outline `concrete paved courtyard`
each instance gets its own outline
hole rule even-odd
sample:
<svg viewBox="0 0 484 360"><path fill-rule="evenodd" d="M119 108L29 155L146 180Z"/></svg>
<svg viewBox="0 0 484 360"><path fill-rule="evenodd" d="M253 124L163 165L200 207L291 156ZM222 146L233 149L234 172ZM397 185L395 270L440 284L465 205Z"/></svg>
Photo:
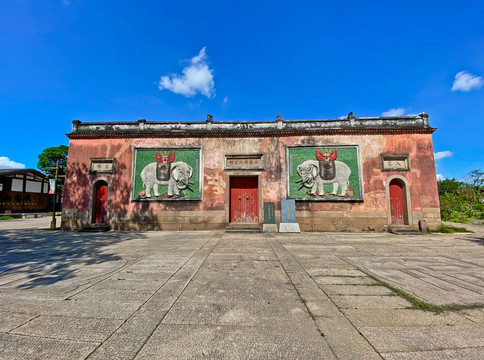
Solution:
<svg viewBox="0 0 484 360"><path fill-rule="evenodd" d="M474 233L458 234L433 234L422 236L400 236L384 233L337 233L255 234L212 232L125 232L90 233L40 230L49 227L50 218L0 221L0 359L484 359L484 310L475 304L484 304L484 230L474 226ZM447 310L437 313L414 309L422 305L435 305L434 309Z"/></svg>

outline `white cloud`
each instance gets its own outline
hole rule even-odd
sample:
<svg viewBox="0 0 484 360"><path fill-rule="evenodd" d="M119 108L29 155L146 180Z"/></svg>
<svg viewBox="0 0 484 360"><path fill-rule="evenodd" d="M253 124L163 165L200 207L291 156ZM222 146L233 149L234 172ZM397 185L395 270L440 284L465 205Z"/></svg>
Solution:
<svg viewBox="0 0 484 360"><path fill-rule="evenodd" d="M0 157L0 169L20 169L18 168L24 169L25 167L25 165L11 160L7 157L2 157L4 156Z"/></svg>
<svg viewBox="0 0 484 360"><path fill-rule="evenodd" d="M223 100L223 104L226 104L228 101L228 97L225 97Z"/></svg>
<svg viewBox="0 0 484 360"><path fill-rule="evenodd" d="M439 160L443 158L450 157L454 154L450 151L442 151L440 152L434 153L434 158L435 160Z"/></svg>
<svg viewBox="0 0 484 360"><path fill-rule="evenodd" d="M182 70L182 74L172 74L168 76L162 76L158 85L160 90L166 89L175 93L190 97L194 96L197 92L208 97L209 98L215 95L215 91L213 77L213 70L211 70L206 62L207 58L204 46L200 51L199 54L191 59L189 64Z"/></svg>
<svg viewBox="0 0 484 360"><path fill-rule="evenodd" d="M436 174L437 181L440 181L445 179L445 177L441 174Z"/></svg>
<svg viewBox="0 0 484 360"><path fill-rule="evenodd" d="M387 111L382 113L382 116L389 117L395 116L395 117L399 116L403 116L405 112L405 108L391 108L391 109Z"/></svg>
<svg viewBox="0 0 484 360"><path fill-rule="evenodd" d="M459 91L468 92L474 89L480 89L484 82L482 77L473 75L468 72L464 71L460 71L455 75L455 79L453 85L451 89L453 91Z"/></svg>

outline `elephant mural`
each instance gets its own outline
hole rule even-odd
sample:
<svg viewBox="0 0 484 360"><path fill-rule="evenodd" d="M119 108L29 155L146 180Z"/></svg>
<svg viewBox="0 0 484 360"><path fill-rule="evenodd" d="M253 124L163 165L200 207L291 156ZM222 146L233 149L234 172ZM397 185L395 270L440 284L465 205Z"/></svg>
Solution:
<svg viewBox="0 0 484 360"><path fill-rule="evenodd" d="M340 161L334 161L334 169L335 175L333 179L329 180L324 180L320 173L321 171L318 160L306 160L297 167L297 173L302 178L296 182L298 183L302 183L303 186L310 189L310 194L316 195L317 194L324 194L324 184L333 184L333 188L332 195L338 195L338 189L341 188L341 195L345 196L348 189L349 181L349 177L351 174L350 168L344 163Z"/></svg>
<svg viewBox="0 0 484 360"><path fill-rule="evenodd" d="M151 193L152 189L154 194L153 196L158 197L160 196L158 189L158 185L168 185L167 197L179 197L185 195L185 190L190 188L188 186L195 184L189 179L193 176L193 171L192 167L181 161L168 163L169 172L164 172L170 176L160 177L159 163L154 162L149 164L144 167L140 174L145 190L145 195L148 199L152 196Z"/></svg>
<svg viewBox="0 0 484 360"><path fill-rule="evenodd" d="M297 172L300 178L296 183L300 183L304 187L311 189L308 194L313 196L317 195L325 197L324 184L333 184L333 190L330 194L334 196L346 197L350 196L354 196L354 190L349 185L349 179L351 174L351 170L349 166L343 162L335 160L337 157L337 150L330 151L326 150L320 151L316 150L316 156L317 160L306 160L297 167ZM340 193L337 192L341 189Z"/></svg>

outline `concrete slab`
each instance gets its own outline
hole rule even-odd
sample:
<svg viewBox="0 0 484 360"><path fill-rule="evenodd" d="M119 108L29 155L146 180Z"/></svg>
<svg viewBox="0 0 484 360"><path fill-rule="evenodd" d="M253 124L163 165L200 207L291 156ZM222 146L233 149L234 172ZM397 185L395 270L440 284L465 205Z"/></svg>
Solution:
<svg viewBox="0 0 484 360"><path fill-rule="evenodd" d="M117 319L84 318L64 316L40 316L10 332L16 334L59 339L97 342L101 342L107 339L123 322L123 320Z"/></svg>
<svg viewBox="0 0 484 360"><path fill-rule="evenodd" d="M480 324L484 324L484 309L466 309L468 310L463 310L458 313L475 323Z"/></svg>
<svg viewBox="0 0 484 360"><path fill-rule="evenodd" d="M279 232L284 233L300 233L301 231L298 223L280 223L279 228Z"/></svg>
<svg viewBox="0 0 484 360"><path fill-rule="evenodd" d="M391 235L383 233L282 233L226 234L218 231L188 232L109 232L100 234L37 230L26 221L20 229L11 224L0 226L0 350L2 358L89 359L126 358L250 358L359 359L386 358L393 359L482 358L484 331L484 309L466 309L438 314L409 309L410 304L370 278L367 272L423 300L438 304L484 304L484 260L483 232L480 227L475 234L434 234L416 237Z"/></svg>
<svg viewBox="0 0 484 360"><path fill-rule="evenodd" d="M393 352L410 352L434 350L453 349L483 347L484 329L482 326L466 326L458 325L456 326L430 326L408 327L397 328L391 327L381 327L377 328L367 327L361 327L360 330L364 336L368 339L377 350L382 353Z"/></svg>
<svg viewBox="0 0 484 360"><path fill-rule="evenodd" d="M329 285L371 285L378 284L376 281L368 277L360 277L362 276L355 277L333 276L313 276L314 281L320 286Z"/></svg>
<svg viewBox="0 0 484 360"><path fill-rule="evenodd" d="M366 296L344 295L332 295L331 298L339 308L346 309L402 309L411 307L411 303L404 299L396 296Z"/></svg>
<svg viewBox="0 0 484 360"><path fill-rule="evenodd" d="M278 228L276 224L263 224L263 232L278 232Z"/></svg>
<svg viewBox="0 0 484 360"><path fill-rule="evenodd" d="M218 359L308 359L336 359L328 345L322 339L315 327L311 329L305 329L303 333L296 333L287 327L252 327L169 325L164 325L159 326L135 359L195 359L199 358Z"/></svg>
<svg viewBox="0 0 484 360"><path fill-rule="evenodd" d="M387 295L391 295L393 292L387 288L382 286L368 285L323 285L321 287L324 292L329 295L355 295L364 296Z"/></svg>
<svg viewBox="0 0 484 360"><path fill-rule="evenodd" d="M344 309L343 311L346 317L354 324L358 327L395 327L418 326L440 326L463 325L471 325L472 321L459 313L448 312L446 313L438 313L418 311L407 309L376 310L374 309Z"/></svg>
<svg viewBox="0 0 484 360"><path fill-rule="evenodd" d="M378 353L372 346L344 316L338 316L336 317L328 317L315 319L317 324L329 345L337 356L338 359L382 359Z"/></svg>
<svg viewBox="0 0 484 360"><path fill-rule="evenodd" d="M30 336L26 336L11 334L0 333L0 353L3 360L16 360L21 359L25 360L36 359L51 359L55 360L68 359L84 359L99 345L98 343L77 341L49 339Z"/></svg>
<svg viewBox="0 0 484 360"><path fill-rule="evenodd" d="M461 349L441 350L428 351L410 352L382 353L383 359L394 360L446 360L444 359L453 360L482 360L484 357L484 347L479 347L475 348L465 348Z"/></svg>
<svg viewBox="0 0 484 360"><path fill-rule="evenodd" d="M0 332L8 332L26 323L35 317L35 315L27 314L22 314L10 312L0 312Z"/></svg>

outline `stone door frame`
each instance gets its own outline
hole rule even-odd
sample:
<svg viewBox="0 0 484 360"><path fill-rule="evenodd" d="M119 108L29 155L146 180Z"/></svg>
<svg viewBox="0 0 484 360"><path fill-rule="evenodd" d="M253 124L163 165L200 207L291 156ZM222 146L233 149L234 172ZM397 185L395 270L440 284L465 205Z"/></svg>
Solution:
<svg viewBox="0 0 484 360"><path fill-rule="evenodd" d="M106 224L108 224L110 219L110 206L111 188L111 184L106 177L99 177L94 180L91 186L90 191L90 195L89 199L90 199L88 219L89 219L89 224L96 224L96 212L97 192L98 188L103 185L107 185L108 189L107 205Z"/></svg>
<svg viewBox="0 0 484 360"><path fill-rule="evenodd" d="M258 200L257 199L258 205L258 222L260 225L264 221L263 217L262 184L262 180L261 171L254 171L234 170L226 171L226 183L225 216L225 223L230 224L230 205L231 207L230 198L230 183L231 177L257 177L257 184L258 188L257 192Z"/></svg>
<svg viewBox="0 0 484 360"><path fill-rule="evenodd" d="M413 223L412 211L410 195L410 187L407 179L400 175L392 175L386 180L385 185L386 198L387 214L387 223L389 226L393 225L392 222L391 210L390 197L390 182L396 179L401 183L402 187L404 218L404 224L411 226Z"/></svg>

